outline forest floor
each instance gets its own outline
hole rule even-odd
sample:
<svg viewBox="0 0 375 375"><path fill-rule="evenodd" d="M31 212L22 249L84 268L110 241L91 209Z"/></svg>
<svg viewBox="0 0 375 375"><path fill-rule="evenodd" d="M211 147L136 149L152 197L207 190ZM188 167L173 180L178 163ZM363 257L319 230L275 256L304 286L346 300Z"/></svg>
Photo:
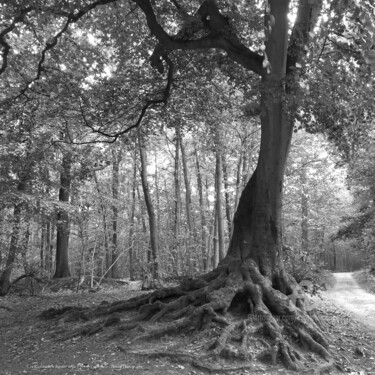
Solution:
<svg viewBox="0 0 375 375"><path fill-rule="evenodd" d="M139 291L139 283L113 288L107 288L95 293L86 292L76 293L69 291L62 291L55 293L45 293L34 296L21 296L14 293L0 299L0 375L35 374L68 375L79 374L104 374L149 375L195 375L207 373L172 355L168 358L151 355L154 351L155 342L145 342L133 352L124 338L120 340L108 339L108 332L102 332L89 337L77 337L62 341L53 332L50 321L42 320L39 316L41 312L52 307L57 308L74 305L89 306L117 301L129 298L144 292ZM330 292L323 292L320 298L314 296L313 303L319 311L331 344L330 350L335 359L336 367L330 374L339 373L366 375L375 375L375 330L364 324L363 319L351 311L346 310L330 296ZM280 366L271 366L260 363L254 363L254 369L234 370L219 368L210 374L229 374L233 375L258 374L296 374ZM194 355L200 349L194 337L181 336L163 337L159 342L172 353L179 348Z"/></svg>

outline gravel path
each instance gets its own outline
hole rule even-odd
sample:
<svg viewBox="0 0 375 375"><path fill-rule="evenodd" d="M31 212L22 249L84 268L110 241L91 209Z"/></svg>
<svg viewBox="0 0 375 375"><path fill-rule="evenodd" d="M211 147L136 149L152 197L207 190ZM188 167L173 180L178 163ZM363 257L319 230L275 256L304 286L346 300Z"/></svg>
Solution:
<svg viewBox="0 0 375 375"><path fill-rule="evenodd" d="M346 273L334 273L334 275L336 282L335 286L330 290L325 293L326 297L332 300L336 304L353 314L360 321L371 329L375 331L375 295L367 292L361 288L353 277L352 273L344 272Z"/></svg>

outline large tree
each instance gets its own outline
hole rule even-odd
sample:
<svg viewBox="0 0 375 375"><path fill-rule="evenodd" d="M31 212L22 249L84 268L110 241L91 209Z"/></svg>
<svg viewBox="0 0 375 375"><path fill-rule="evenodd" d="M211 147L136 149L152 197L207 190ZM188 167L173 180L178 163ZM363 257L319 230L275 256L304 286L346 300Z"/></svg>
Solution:
<svg viewBox="0 0 375 375"><path fill-rule="evenodd" d="M227 254L214 271L173 288L165 289L127 301L87 311L67 310L52 313L94 320L72 334L90 333L112 324L121 324L123 330L134 328L138 324L133 321L124 323L118 312L139 308L138 320L167 321L165 325L150 330L146 337L157 336L190 328L203 329L215 324L221 329L212 349L216 355L248 360L252 357L248 348L248 338L251 331L260 327L269 340L254 352L256 357L276 362L280 359L290 369L301 369L305 364L300 348L312 350L324 359L321 370L333 365L326 341L317 317L300 302L296 308L288 297L297 287L296 282L285 273L280 259L282 250L281 207L284 172L293 131L294 121L299 109L299 81L309 43L322 10L322 0L300 0L293 3L293 13L290 0L267 0L262 7L238 2L230 4L224 1L206 0L198 4L194 2L135 0L131 3L115 0L57 2L52 0L37 6L34 1L15 2L5 8L9 22L0 35L3 61L0 72L7 78L10 94L3 103L10 109L43 95L50 101L49 116L75 130L70 132L72 143L104 141L112 142L136 127L145 125L158 105L165 105L181 79L175 67L196 63L199 69L205 59L212 64L204 70L211 73L215 63L235 79L239 73L242 86L254 84L249 105L259 98L261 131L261 144L257 166L242 194L234 217L233 232ZM25 53L17 59L11 42L31 39L35 32L34 24L42 25L47 19L51 22L38 29L42 47L38 53L22 44L19 49ZM341 15L350 6L332 0L330 11ZM53 96L47 96L44 79L57 85ZM36 66L36 73L25 72L21 64L26 61ZM326 28L333 27L342 20L339 16L328 21ZM145 62L148 52L152 50L150 62L155 71L151 72ZM248 47L250 40L257 46L258 53ZM291 12L296 16L292 24L287 17ZM197 51L200 59L196 59L192 51ZM101 319L106 313L112 315L107 319ZM85 35L89 42L84 43Z"/></svg>

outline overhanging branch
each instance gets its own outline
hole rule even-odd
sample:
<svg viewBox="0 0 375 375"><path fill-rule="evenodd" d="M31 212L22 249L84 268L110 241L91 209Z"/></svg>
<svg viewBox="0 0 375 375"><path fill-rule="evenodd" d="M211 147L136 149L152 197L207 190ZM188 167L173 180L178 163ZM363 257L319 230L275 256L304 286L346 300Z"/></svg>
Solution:
<svg viewBox="0 0 375 375"><path fill-rule="evenodd" d="M205 0L199 8L195 17L191 17L190 22L180 30L178 34L171 36L166 32L158 22L151 4L149 0L134 0L146 16L147 24L153 35L158 39L159 43L156 47L150 59L153 66L162 72L161 57L167 53L174 50L221 49L225 51L231 59L247 69L261 75L265 74L266 70L262 67L263 57L252 51L241 43L237 37L230 28L228 21L220 12L214 0ZM202 30L210 34L201 38L194 38L197 32Z"/></svg>
<svg viewBox="0 0 375 375"><path fill-rule="evenodd" d="M80 103L80 109L82 118L86 127L90 129L91 132L97 134L102 137L104 137L104 139L89 141L80 142L72 141L69 143L83 145L81 144L100 143L113 143L121 136L140 126L148 110L156 106L161 105L167 105L170 95L172 87L174 70L174 65L167 55L163 56L165 61L169 68L168 70L167 81L162 97L154 99L149 99L142 108L139 116L136 122L122 130L115 132L110 133L102 130L94 126L90 122L86 117L84 110Z"/></svg>

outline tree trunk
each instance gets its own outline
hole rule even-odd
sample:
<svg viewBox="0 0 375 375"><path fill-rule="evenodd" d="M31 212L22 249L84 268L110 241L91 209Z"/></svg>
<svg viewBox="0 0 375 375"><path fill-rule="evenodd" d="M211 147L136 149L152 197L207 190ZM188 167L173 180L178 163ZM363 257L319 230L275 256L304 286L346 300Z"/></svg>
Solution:
<svg viewBox="0 0 375 375"><path fill-rule="evenodd" d="M222 165L222 157L221 152L220 147L216 152L216 163L215 180L216 202L216 209L217 229L218 251L219 262L223 260L225 255L225 244L224 221L223 213L222 190L222 176L223 172Z"/></svg>
<svg viewBox="0 0 375 375"><path fill-rule="evenodd" d="M121 151L112 150L112 197L113 201L112 208L112 240L111 263L112 268L109 272L111 278L118 278L118 264L116 261L118 255L117 252L118 245L117 241L118 211L118 206L119 184L119 166L122 158Z"/></svg>
<svg viewBox="0 0 375 375"><path fill-rule="evenodd" d="M64 208L60 207L57 214L57 222L56 226L57 230L56 235L56 269L53 278L59 278L70 277L71 275L69 267L68 253L70 229L69 216L68 211ZM72 157L68 149L63 155L62 164L62 170L60 178L59 202L63 204L68 204L69 202L71 182L71 173Z"/></svg>
<svg viewBox="0 0 375 375"><path fill-rule="evenodd" d="M4 296L8 293L10 285L10 279L13 267L14 262L17 254L19 250L19 245L21 228L21 224L22 212L24 206L24 202L20 202L15 204L14 208L13 217L13 225L11 238L9 248L8 255L6 261L5 268L2 273L0 277L0 296ZM24 192L25 186L22 182L18 186L18 192Z"/></svg>
<svg viewBox="0 0 375 375"><path fill-rule="evenodd" d="M160 233L161 213L160 198L159 179L158 159L158 157L157 148L155 147L154 157L155 169L155 179L154 177L155 185L155 193L156 203L157 221L157 225L158 233Z"/></svg>
<svg viewBox="0 0 375 375"><path fill-rule="evenodd" d="M47 270L46 266L47 252L47 245L46 247L47 241L47 223L46 216L44 210L42 210L41 215L41 228L40 249L40 266L42 270Z"/></svg>
<svg viewBox="0 0 375 375"><path fill-rule="evenodd" d="M178 123L176 126L176 138L175 155L174 176L175 198L174 231L175 247L174 252L175 250L176 259L180 258L181 248L181 242L180 244L181 238L181 193L180 170L180 157L181 139L181 135L179 129L180 125Z"/></svg>
<svg viewBox="0 0 375 375"><path fill-rule="evenodd" d="M154 279L158 279L159 275L158 264L158 240L157 225L155 216L155 212L151 198L147 178L147 161L145 147L142 134L138 129L138 138L139 150L141 165L140 169L142 186L147 210L149 222L150 237L151 255L151 274Z"/></svg>
<svg viewBox="0 0 375 375"><path fill-rule="evenodd" d="M133 159L133 175L131 195L131 208L129 228L129 276L132 281L135 279L134 274L134 245L135 219L136 197L136 191L137 183L136 179L137 163L137 154L135 148Z"/></svg>
<svg viewBox="0 0 375 375"><path fill-rule="evenodd" d="M207 250L207 231L208 231L206 219L206 214L205 201L203 191L203 185L201 171L200 166L197 149L196 150L196 146L194 150L195 154L196 164L197 182L199 197L200 216L201 222L201 251L203 271L207 271L208 267Z"/></svg>
<svg viewBox="0 0 375 375"><path fill-rule="evenodd" d="M181 156L183 169L183 173L185 186L185 197L186 211L186 215L189 232L194 235L194 238L196 238L196 234L192 212L191 207L192 206L191 189L190 180L188 170L187 160L185 148L182 138L181 138L180 142L181 152Z"/></svg>
<svg viewBox="0 0 375 375"><path fill-rule="evenodd" d="M308 203L308 197L307 176L307 172L305 164L300 172L301 192L301 245L303 251L307 253L309 248L308 229L308 214L309 210Z"/></svg>
<svg viewBox="0 0 375 375"><path fill-rule="evenodd" d="M46 234L47 238L46 249L46 268L48 272L50 278L52 277L53 267L53 256L54 252L53 249L54 235L55 231L53 229L54 222L50 215L49 214L49 219L47 222L47 230Z"/></svg>
<svg viewBox="0 0 375 375"><path fill-rule="evenodd" d="M101 214L102 218L103 230L104 243L104 247L106 266L107 270L110 266L111 262L108 237L108 228L107 221L105 204L103 198L104 196L102 191L101 190L97 176L96 171L94 171L93 174L96 187L99 197L99 210ZM105 277L109 277L108 273Z"/></svg>
<svg viewBox="0 0 375 375"><path fill-rule="evenodd" d="M261 105L262 109L261 116L261 141L259 157L257 167L242 193L237 210L234 217L234 229L228 252L227 258L252 259L257 264L262 275L266 276L273 280L278 270L279 261L278 257L281 253L282 242L281 211L282 192L284 172L292 135L293 124L287 116L284 81L285 81L288 40L288 21L287 17L289 1L284 0L272 1L272 13L278 20L266 44L267 55L272 67L272 73L262 76Z"/></svg>
<svg viewBox="0 0 375 375"><path fill-rule="evenodd" d="M230 201L229 191L228 174L226 159L224 154L222 154L222 166L224 183L224 187L225 205L225 210L228 229L228 232L230 236L232 232L231 206Z"/></svg>

